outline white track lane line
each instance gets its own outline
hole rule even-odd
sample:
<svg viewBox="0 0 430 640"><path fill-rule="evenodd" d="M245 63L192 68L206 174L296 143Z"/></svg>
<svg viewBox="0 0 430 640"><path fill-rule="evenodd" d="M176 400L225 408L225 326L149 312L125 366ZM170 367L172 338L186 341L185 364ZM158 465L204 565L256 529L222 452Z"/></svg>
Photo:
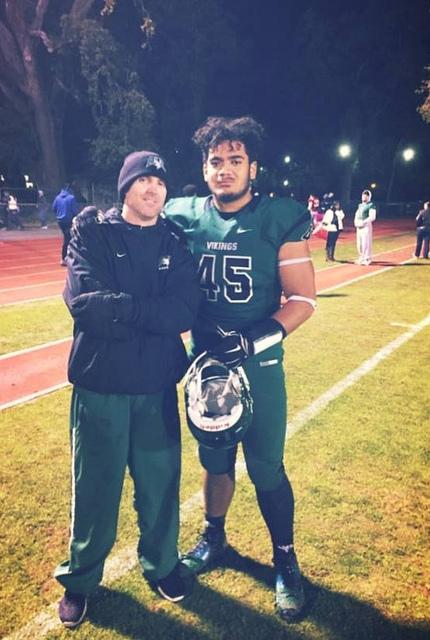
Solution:
<svg viewBox="0 0 430 640"><path fill-rule="evenodd" d="M18 291L41 287L48 285L56 284L60 283L64 283L65 279L66 278L62 277L56 280L50 281L45 281L41 283L32 284L19 286L20 287L15 287L3 288L1 289L1 293L13 291Z"/></svg>
<svg viewBox="0 0 430 640"><path fill-rule="evenodd" d="M23 396L18 399L8 402L4 403L0 405L0 411L15 407L16 406L27 403L36 399L62 389L70 385L69 381L57 384L51 387L46 388L38 392L33 393L26 396Z"/></svg>
<svg viewBox="0 0 430 640"><path fill-rule="evenodd" d="M370 277L378 275L384 273L397 267L401 265L407 264L413 261L410 257L408 259L394 265L385 267L376 271L371 271L360 276L355 277L341 283L317 291L317 296L343 287L366 279Z"/></svg>
<svg viewBox="0 0 430 640"><path fill-rule="evenodd" d="M329 404L357 382L398 349L430 324L430 315L418 323L412 325L410 329L389 343L323 394L297 415L288 425L288 438L292 437L313 418L326 408ZM2 640L31 640L43 638L50 632L62 626L57 615L57 603L50 605L37 615L26 625ZM108 584L119 579L137 566L136 552L136 545L133 543L106 560L103 582ZM200 490L181 504L181 521L184 522L189 514L202 504L202 494ZM237 479L245 474L245 465L242 463L237 465Z"/></svg>
<svg viewBox="0 0 430 640"><path fill-rule="evenodd" d="M72 337L67 337L35 346L1 355L0 356L0 360L3 360L15 357L20 355L29 353L55 345L63 343L72 341Z"/></svg>
<svg viewBox="0 0 430 640"><path fill-rule="evenodd" d="M15 301L2 304L0 304L0 308L13 306L32 303L59 298L63 295L59 293L60 294L54 294L49 296L39 297L31 299L27 299L20 301Z"/></svg>
<svg viewBox="0 0 430 640"><path fill-rule="evenodd" d="M379 274L392 269L398 265L393 265L377 271L373 271L351 279L325 289L318 290L317 295L326 293L348 285ZM57 390L57 387L51 387L31 395L16 400L10 403L6 403L0 406L0 411L35 399L46 394ZM0 359L18 354L20 352L13 352L15 353L7 354L4 356L0 356ZM406 264L412 261L412 259L408 259L398 264ZM47 345L41 345L34 348L30 348L29 350L41 348ZM58 386L58 389L62 388L68 384L66 383ZM67 339L59 340L58 342L66 341Z"/></svg>
<svg viewBox="0 0 430 640"><path fill-rule="evenodd" d="M414 248L416 244L407 244L395 249L390 250L386 250L372 255L372 261L373 261L380 256L384 256L388 253L393 253L398 251L402 251L406 249ZM355 264L355 261L347 262L349 261L343 262L340 261L336 264L324 267L318 270L318 273L320 273L337 268L350 264L351 265ZM413 261L413 259L410 260Z"/></svg>

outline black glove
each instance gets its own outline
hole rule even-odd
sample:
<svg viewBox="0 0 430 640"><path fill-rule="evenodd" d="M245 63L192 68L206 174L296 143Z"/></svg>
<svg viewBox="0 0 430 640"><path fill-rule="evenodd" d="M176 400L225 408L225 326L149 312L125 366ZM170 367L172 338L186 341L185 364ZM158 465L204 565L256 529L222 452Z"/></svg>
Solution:
<svg viewBox="0 0 430 640"><path fill-rule="evenodd" d="M258 354L281 341L286 337L287 333L283 326L272 317L254 324L242 332L235 331L225 332L221 329L218 329L222 335L220 342L208 351L210 355L230 368L234 368L242 365L245 360L254 355Z"/></svg>
<svg viewBox="0 0 430 640"><path fill-rule="evenodd" d="M209 351L209 355L221 362L230 368L241 366L246 359L254 354L252 344L244 334L235 331L231 331L224 335L218 344Z"/></svg>

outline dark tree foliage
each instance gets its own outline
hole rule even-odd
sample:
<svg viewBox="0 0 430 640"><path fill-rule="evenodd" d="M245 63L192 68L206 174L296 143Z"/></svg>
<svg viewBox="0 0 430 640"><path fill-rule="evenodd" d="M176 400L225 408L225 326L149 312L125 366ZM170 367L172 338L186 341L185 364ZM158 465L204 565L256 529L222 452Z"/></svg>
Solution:
<svg viewBox="0 0 430 640"><path fill-rule="evenodd" d="M47 185L57 186L65 173L113 184L122 157L134 148L156 148L167 158L171 182L178 191L185 182L198 183L202 191L200 156L191 143L192 133L210 115L252 115L266 127L269 142L263 163L266 168L264 184L276 191L287 177L291 189L303 199L309 191L335 191L346 199L374 179L386 193L395 153L403 143L411 143L410 134L418 131L426 147L420 127L425 128L417 111L423 98L415 94L428 53L428 22L418 23L417 15L427 16L427 0L399 4L390 0L364 0L357 4L334 0L329 3L311 0L303 5L292 0L256 2L245 0L62 0L4 0L0 5L0 131L3 141L0 160L18 166L24 156L28 173L30 162ZM336 155L336 146L347 140L355 150L351 160L342 163ZM422 118L429 119L429 98L421 107ZM286 167L281 158L290 152L294 160ZM422 87L428 95L429 82Z"/></svg>
<svg viewBox="0 0 430 640"><path fill-rule="evenodd" d="M421 95L422 93L426 94L425 100L419 108L419 111L422 117L425 122L430 124L430 67L426 67L428 78L423 81L421 87L418 91Z"/></svg>
<svg viewBox="0 0 430 640"><path fill-rule="evenodd" d="M33 165L33 169L41 183L48 188L55 189L64 179L65 170L79 172L76 160L84 165L85 151L88 146L88 160L96 167L102 167L101 175L109 174L109 170L118 166L122 157L134 148L136 143L148 146L152 144L153 109L143 93L140 80L134 68L133 57L117 44L103 24L106 20L99 14L104 11L109 17L111 7L99 0L38 0L32 3L13 0L5 0L0 9L0 95L5 113L15 113L13 120L26 134L20 144L5 130L6 148L14 146L15 154L24 158L24 153L30 146L31 152L25 155L25 162ZM146 24L143 35L151 28ZM92 124L87 121L92 114Z"/></svg>

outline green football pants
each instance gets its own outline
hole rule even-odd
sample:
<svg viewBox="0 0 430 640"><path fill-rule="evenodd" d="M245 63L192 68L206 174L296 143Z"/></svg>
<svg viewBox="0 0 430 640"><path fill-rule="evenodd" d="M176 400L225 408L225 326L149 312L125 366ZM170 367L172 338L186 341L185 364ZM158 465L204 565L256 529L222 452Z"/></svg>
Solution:
<svg viewBox="0 0 430 640"><path fill-rule="evenodd" d="M250 478L256 488L262 491L273 491L281 485L285 476L283 461L286 432L287 412L287 401L285 385L285 378L281 357L263 359L265 354L261 354L260 359L252 358L243 364L250 384L250 390L253 401L253 420L243 439L242 444L247 470ZM199 455L202 466L211 474L226 474L234 468L236 458L237 448L225 450L215 450L199 445Z"/></svg>
<svg viewBox="0 0 430 640"><path fill-rule="evenodd" d="M134 485L134 506L137 513L140 533L138 556L145 575L150 580L156 580L166 576L178 562L177 544L179 525L180 428L177 404L176 386L158 394L136 395L101 394L74 387L71 409L72 486L70 558L56 568L54 575L65 588L73 592L87 594L94 590L102 578L104 563L115 541L119 508L125 472L128 466Z"/></svg>

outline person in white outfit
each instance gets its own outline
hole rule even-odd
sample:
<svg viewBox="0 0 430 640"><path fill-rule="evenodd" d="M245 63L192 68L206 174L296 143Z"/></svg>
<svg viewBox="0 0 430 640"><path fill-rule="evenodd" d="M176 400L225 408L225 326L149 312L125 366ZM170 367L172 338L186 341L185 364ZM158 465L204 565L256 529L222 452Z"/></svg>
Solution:
<svg viewBox="0 0 430 640"><path fill-rule="evenodd" d="M366 189L362 192L361 201L356 211L354 219L354 225L356 228L356 236L358 256L356 263L367 266L371 264L372 258L372 231L373 223L376 218L376 210L375 205L371 202L372 196L371 191Z"/></svg>

